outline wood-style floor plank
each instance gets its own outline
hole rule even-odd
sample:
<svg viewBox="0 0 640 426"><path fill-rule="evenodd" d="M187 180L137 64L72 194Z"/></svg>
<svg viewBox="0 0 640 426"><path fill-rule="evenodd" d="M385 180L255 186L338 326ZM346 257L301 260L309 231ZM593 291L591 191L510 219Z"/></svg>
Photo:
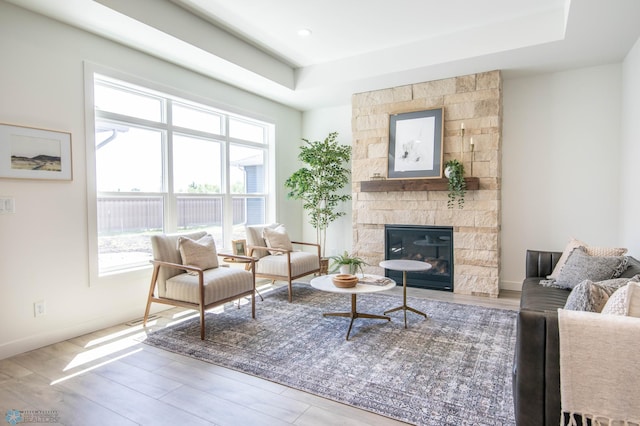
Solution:
<svg viewBox="0 0 640 426"><path fill-rule="evenodd" d="M202 391L187 386L183 386L162 398L162 401L173 406L197 415L217 425L224 426L251 425L262 425L285 426L291 423L275 418L268 414L256 411L245 405L237 404Z"/></svg>

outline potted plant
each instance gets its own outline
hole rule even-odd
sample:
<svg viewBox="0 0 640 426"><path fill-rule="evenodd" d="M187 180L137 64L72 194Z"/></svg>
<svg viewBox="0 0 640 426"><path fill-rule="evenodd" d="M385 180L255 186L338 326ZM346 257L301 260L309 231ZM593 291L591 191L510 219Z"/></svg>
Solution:
<svg viewBox="0 0 640 426"><path fill-rule="evenodd" d="M466 189L466 183L464 179L464 165L455 159L445 162L445 175L448 179L448 200L447 205L449 209L452 209L457 199L458 208L462 209L464 206L464 200Z"/></svg>
<svg viewBox="0 0 640 426"><path fill-rule="evenodd" d="M348 274L356 274L358 270L364 275L363 266L369 265L361 258L356 256L350 255L346 250L342 255L338 255L330 257L333 262L333 268L331 272L336 272L338 269L341 273Z"/></svg>
<svg viewBox="0 0 640 426"><path fill-rule="evenodd" d="M298 158L305 166L293 173L285 182L285 187L289 189L288 198L303 200L303 207L308 213L309 222L316 230L316 240L321 246L323 258L325 256L326 236L326 231L329 224L347 213L338 210L339 204L351 199L351 195L340 193L349 181L350 170L344 166L349 162L351 154L351 146L341 145L336 141L338 132L332 132L322 141L310 141L302 138L305 144L301 148Z"/></svg>

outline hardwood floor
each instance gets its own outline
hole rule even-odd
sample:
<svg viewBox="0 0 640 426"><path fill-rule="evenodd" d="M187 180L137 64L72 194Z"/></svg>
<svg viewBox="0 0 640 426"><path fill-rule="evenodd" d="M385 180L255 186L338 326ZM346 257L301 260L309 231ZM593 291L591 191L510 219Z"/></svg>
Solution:
<svg viewBox="0 0 640 426"><path fill-rule="evenodd" d="M28 352L0 361L0 412L2 416L14 414L11 410L21 410L25 424L30 417L34 422L70 425L244 425L399 425L403 423L238 372L175 354L140 343L147 331L164 327L193 315L193 311L170 309L159 314L146 330L139 324L124 324ZM456 295L451 293L410 288L406 291L409 296L508 309L518 309L520 292L506 292L498 298L490 298ZM401 286L390 291L402 295Z"/></svg>

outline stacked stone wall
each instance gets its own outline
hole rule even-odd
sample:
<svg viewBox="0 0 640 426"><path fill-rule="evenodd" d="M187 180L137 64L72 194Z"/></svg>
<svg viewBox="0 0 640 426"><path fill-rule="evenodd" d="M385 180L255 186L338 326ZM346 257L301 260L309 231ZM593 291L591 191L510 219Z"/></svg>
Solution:
<svg viewBox="0 0 640 426"><path fill-rule="evenodd" d="M352 158L353 200L353 250L371 265L377 265L384 257L384 224L394 224L452 226L454 230L454 293L497 297L499 292L500 258L500 218L502 91L501 75L499 71L482 73L409 85L352 95L353 154ZM466 175L479 178L480 190L467 191L463 209L447 207L447 191L364 192L360 192L360 182L370 179L376 173L386 177L389 139L389 115L430 109L444 107L443 163L456 158L464 164ZM383 270L376 266L369 266L369 272L382 274ZM474 150L472 155L470 138L474 140ZM465 128L463 137L461 130L462 122Z"/></svg>

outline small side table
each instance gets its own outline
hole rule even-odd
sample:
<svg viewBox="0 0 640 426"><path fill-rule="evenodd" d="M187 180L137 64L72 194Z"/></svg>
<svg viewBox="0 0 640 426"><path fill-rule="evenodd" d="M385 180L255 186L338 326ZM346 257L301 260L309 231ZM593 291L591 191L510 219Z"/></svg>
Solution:
<svg viewBox="0 0 640 426"><path fill-rule="evenodd" d="M403 275L403 303L401 306L385 311L383 315L399 310L403 310L404 314L404 320L405 328L407 328L407 316L406 314L407 310L423 316L427 318L426 314L406 305L406 275L407 271L425 271L431 269L431 264L425 262L412 260L400 259L396 259L394 260L387 260L379 262L379 266L391 270L402 271Z"/></svg>

